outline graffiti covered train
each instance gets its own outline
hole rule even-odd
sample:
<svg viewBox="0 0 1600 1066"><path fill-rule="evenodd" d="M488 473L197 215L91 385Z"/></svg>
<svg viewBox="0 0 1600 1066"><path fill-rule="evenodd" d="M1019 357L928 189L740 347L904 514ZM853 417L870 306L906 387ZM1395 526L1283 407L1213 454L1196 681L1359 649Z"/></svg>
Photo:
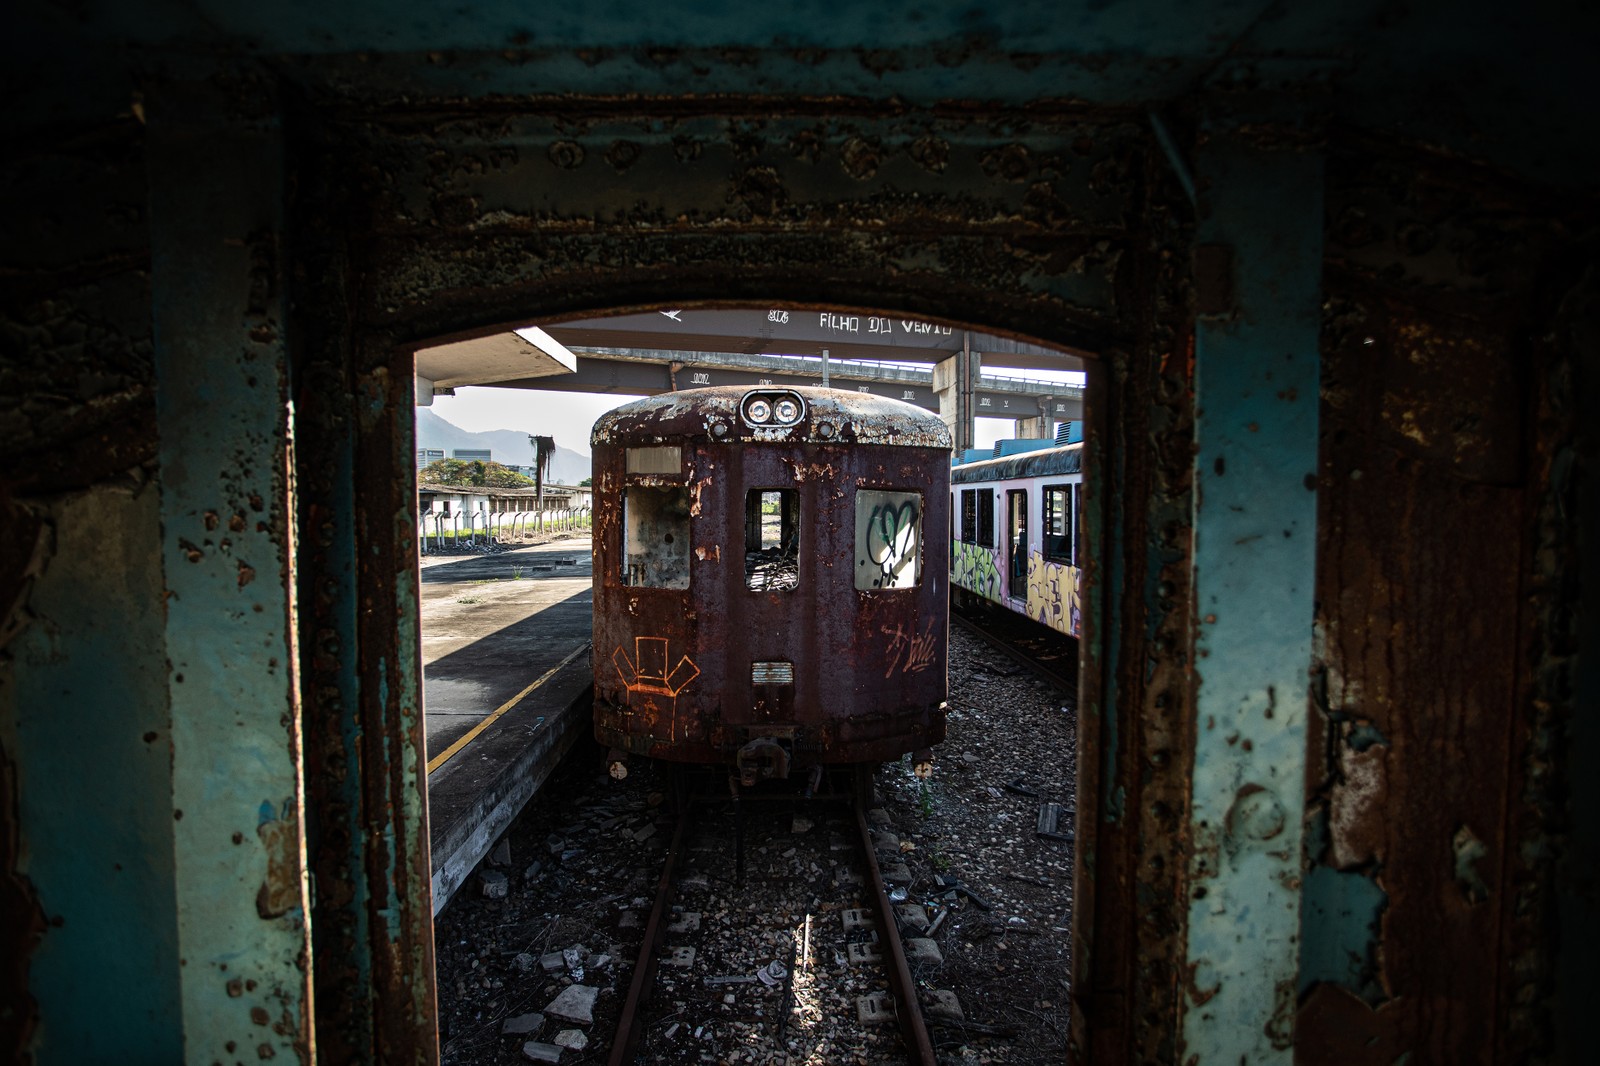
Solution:
<svg viewBox="0 0 1600 1066"><path fill-rule="evenodd" d="M1082 442L1055 446L1042 442L1006 442L1034 449L955 465L952 470L951 586L954 597L983 599L1074 637L1081 635L1079 514L1082 498Z"/></svg>
<svg viewBox="0 0 1600 1066"><path fill-rule="evenodd" d="M949 432L937 416L899 401L831 389L711 387L652 397L612 410L598 421L592 435L594 491L594 735L609 748L612 774L622 776L630 753L678 763L732 764L744 784L842 764L869 764L925 751L944 738L948 617Z"/></svg>

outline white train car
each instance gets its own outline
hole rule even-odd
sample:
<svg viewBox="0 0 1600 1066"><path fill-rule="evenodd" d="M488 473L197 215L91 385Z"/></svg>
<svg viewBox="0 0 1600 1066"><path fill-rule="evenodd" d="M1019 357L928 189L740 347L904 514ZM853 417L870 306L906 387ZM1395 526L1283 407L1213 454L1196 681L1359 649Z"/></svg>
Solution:
<svg viewBox="0 0 1600 1066"><path fill-rule="evenodd" d="M955 465L951 473L952 505L951 589L957 599L976 596L1074 637L1081 635L1079 513L1082 490L1082 442L1053 446L1041 441L1042 447Z"/></svg>

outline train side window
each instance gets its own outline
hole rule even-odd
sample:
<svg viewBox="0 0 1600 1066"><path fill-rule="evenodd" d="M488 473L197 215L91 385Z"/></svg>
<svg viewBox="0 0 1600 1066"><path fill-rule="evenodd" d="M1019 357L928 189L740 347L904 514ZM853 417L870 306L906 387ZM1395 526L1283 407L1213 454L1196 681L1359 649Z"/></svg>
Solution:
<svg viewBox="0 0 1600 1066"><path fill-rule="evenodd" d="M977 543L986 548L996 547L995 518L995 489L978 489L978 519L979 525Z"/></svg>
<svg viewBox="0 0 1600 1066"><path fill-rule="evenodd" d="M855 587L859 590L913 588L920 581L923 497L917 492L862 489L856 493L855 552Z"/></svg>
<svg viewBox="0 0 1600 1066"><path fill-rule="evenodd" d="M798 494L795 490L755 489L747 492L745 512L745 573L747 588L756 591L792 590L798 586Z"/></svg>
<svg viewBox="0 0 1600 1066"><path fill-rule="evenodd" d="M623 525L624 535L622 581L624 585L676 589L688 589L690 572L690 494L685 487L630 486L625 489L623 500Z"/></svg>
<svg viewBox="0 0 1600 1066"><path fill-rule="evenodd" d="M972 489L964 489L961 493L961 533L960 538L961 542L970 544L976 542L977 534L977 491Z"/></svg>
<svg viewBox="0 0 1600 1066"><path fill-rule="evenodd" d="M1043 556L1051 562L1073 564L1075 559L1073 508L1074 485L1046 485L1044 489L1044 503Z"/></svg>

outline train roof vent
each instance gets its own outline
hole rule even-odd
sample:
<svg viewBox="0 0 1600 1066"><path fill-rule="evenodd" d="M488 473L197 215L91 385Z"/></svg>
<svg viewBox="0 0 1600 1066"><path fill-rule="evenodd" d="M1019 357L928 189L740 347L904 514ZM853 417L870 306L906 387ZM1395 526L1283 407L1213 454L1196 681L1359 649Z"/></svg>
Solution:
<svg viewBox="0 0 1600 1066"><path fill-rule="evenodd" d="M1083 442L1083 425L1080 420L1064 421L1056 427L1055 436L1056 445L1063 445Z"/></svg>
<svg viewBox="0 0 1600 1066"><path fill-rule="evenodd" d="M1046 438L1024 438L998 441L994 446L993 457L998 458L1054 447L1055 442Z"/></svg>

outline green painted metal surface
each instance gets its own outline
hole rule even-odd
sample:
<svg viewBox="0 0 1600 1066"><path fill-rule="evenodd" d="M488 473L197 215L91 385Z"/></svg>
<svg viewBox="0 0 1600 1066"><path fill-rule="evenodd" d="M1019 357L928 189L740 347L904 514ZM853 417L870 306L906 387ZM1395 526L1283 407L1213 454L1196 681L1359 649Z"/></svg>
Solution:
<svg viewBox="0 0 1600 1066"><path fill-rule="evenodd" d="M157 406L160 423L162 554L167 599L166 636L172 716L176 907L180 948L181 1020L187 1062L206 1063L250 1056L291 1060L306 1053L308 930L290 567L289 421L278 236L282 225L282 160L277 129L221 122L204 90L173 91L153 105L150 156Z"/></svg>
<svg viewBox="0 0 1600 1066"><path fill-rule="evenodd" d="M12 660L0 666L0 711L5 747L20 768L19 817L26 842L18 865L36 887L48 927L29 967L29 989L44 1019L32 1042L39 1066L126 1060L179 1061L183 1036L174 1021L179 1012L179 949L174 900L173 821L165 798L171 794L171 731L166 702L160 567L147 551L157 535L158 499L153 485L136 489L105 489L60 502L51 515L55 553L30 598L35 621L12 647Z"/></svg>
<svg viewBox="0 0 1600 1066"><path fill-rule="evenodd" d="M1312 641L1322 216L1320 156L1287 137L1282 147L1262 146L1259 128L1247 139L1224 126L1211 129L1195 163L1202 195L1197 242L1214 250L1196 257L1197 271L1221 275L1196 279L1203 298L1215 301L1197 324L1194 552L1197 696L1190 826L1191 842L1183 1059L1198 1063L1290 1063L1298 956L1308 674Z"/></svg>

